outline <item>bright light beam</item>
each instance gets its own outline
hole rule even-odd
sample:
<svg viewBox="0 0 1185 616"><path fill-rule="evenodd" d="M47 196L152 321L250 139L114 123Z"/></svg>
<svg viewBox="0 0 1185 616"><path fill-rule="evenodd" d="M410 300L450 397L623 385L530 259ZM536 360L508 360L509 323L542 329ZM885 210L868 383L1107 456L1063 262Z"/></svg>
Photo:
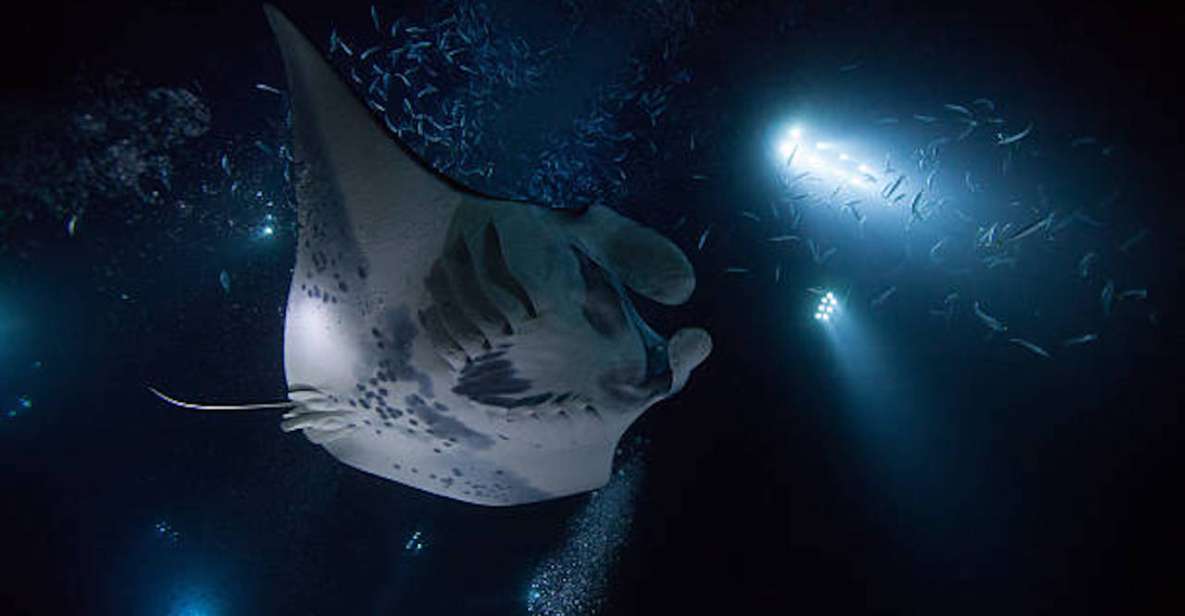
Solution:
<svg viewBox="0 0 1185 616"><path fill-rule="evenodd" d="M809 154L799 154L800 146L804 145L803 138L804 130L796 124L775 143L778 163L796 171L807 171L816 176L831 177L854 187L871 190L876 187L877 180L872 167L860 161L846 150L841 151L839 142L818 140L814 142Z"/></svg>

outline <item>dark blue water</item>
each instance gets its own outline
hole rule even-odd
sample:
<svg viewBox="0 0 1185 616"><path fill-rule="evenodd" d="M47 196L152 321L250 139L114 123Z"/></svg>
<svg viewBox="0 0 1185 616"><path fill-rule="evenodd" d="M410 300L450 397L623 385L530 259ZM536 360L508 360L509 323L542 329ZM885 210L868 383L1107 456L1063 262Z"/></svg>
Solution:
<svg viewBox="0 0 1185 616"><path fill-rule="evenodd" d="M363 97L373 76L398 70L410 83L389 79L385 117L410 147L445 174L477 190L576 211L602 203L664 233L692 258L699 284L688 306L638 308L663 335L692 324L710 330L716 348L681 394L650 409L631 430L613 481L598 494L501 510L453 502L352 470L267 415L200 415L165 406L144 388L151 383L188 399L252 402L283 398L283 312L298 231L285 174L286 100L255 84L285 88L279 55L258 6L38 4L4 36L0 158L0 482L5 494L0 612L18 614L222 614L1105 613L1179 610L1182 419L1180 295L1182 131L1175 22L1149 9L1036 3L922 7L872 3L573 2L448 2L377 5L378 31L368 3L280 6L327 52L333 30L351 50L330 56ZM469 73L435 55L389 60L390 23L437 31L478 26L480 44L453 42ZM441 125L465 116L470 131L451 148L426 138L400 104L404 96ZM814 288L835 293L843 304L833 324L816 321ZM794 163L776 151L794 126L803 131ZM1043 231L1010 243L1012 233L1053 213ZM849 182L859 161L877 177L869 187ZM1009 329L994 333L975 312L975 303ZM881 191L904 174L901 202Z"/></svg>

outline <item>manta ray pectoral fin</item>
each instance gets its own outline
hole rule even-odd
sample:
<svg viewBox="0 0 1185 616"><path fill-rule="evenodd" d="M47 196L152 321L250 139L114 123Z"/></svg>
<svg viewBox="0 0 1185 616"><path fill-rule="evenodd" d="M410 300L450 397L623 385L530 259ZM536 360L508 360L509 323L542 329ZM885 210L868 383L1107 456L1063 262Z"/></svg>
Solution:
<svg viewBox="0 0 1185 616"><path fill-rule="evenodd" d="M180 408L201 411L236 411L240 412L291 409L298 407L300 403L290 401L265 403L233 405L218 405L194 403L180 400L170 396L151 386L146 386L148 390L162 400Z"/></svg>
<svg viewBox="0 0 1185 616"><path fill-rule="evenodd" d="M298 162L312 164L315 178L330 183L347 216L341 223L370 257L380 258L403 246L416 246L437 235L437 229L447 222L448 209L463 201L464 191L411 156L389 135L309 40L275 7L264 4L264 11L281 50L291 95L294 153ZM323 199L301 199L298 190L298 201L302 209L328 206ZM338 221L331 212L319 218L320 222L333 225ZM304 235L317 230L302 230Z"/></svg>

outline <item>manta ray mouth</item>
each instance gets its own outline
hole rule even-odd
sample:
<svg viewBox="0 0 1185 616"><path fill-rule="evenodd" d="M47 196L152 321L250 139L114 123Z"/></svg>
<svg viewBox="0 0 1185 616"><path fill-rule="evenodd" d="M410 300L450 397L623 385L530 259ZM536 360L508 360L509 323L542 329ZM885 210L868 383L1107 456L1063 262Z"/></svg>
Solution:
<svg viewBox="0 0 1185 616"><path fill-rule="evenodd" d="M640 390L651 396L660 393L669 391L673 383L673 374L671 370L667 342L653 330L649 326L640 316L627 296L623 296L623 303L630 321L635 328L643 344L646 355L646 372L644 380L637 384Z"/></svg>
<svg viewBox="0 0 1185 616"><path fill-rule="evenodd" d="M606 336L618 335L625 328L632 326L643 346L646 358L646 371L640 382L629 384L624 388L615 388L631 392L629 397L645 398L668 390L673 382L666 342L640 316L620 279L609 270L603 267L578 246L573 245L572 249L580 265L580 271L586 285L586 298L583 310L585 318L593 329Z"/></svg>

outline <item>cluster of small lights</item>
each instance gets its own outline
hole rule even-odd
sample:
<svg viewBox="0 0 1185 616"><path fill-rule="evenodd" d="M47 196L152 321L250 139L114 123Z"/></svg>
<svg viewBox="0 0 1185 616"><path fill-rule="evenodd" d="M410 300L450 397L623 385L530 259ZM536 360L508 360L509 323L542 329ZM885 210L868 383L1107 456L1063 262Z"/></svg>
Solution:
<svg viewBox="0 0 1185 616"><path fill-rule="evenodd" d="M855 159L841 148L839 144L827 141L815 141L813 145L804 139L804 130L795 125L778 144L777 149L781 159L788 168L801 168L823 177L831 177L857 187L871 188L876 186L878 179L874 174L872 167Z"/></svg>
<svg viewBox="0 0 1185 616"><path fill-rule="evenodd" d="M263 223L260 227L258 232L259 238L269 238L273 236L275 232L274 219L273 214L267 214Z"/></svg>
<svg viewBox="0 0 1185 616"><path fill-rule="evenodd" d="M828 322L833 318L834 314L838 308L838 303L832 292L827 292L820 300L814 316L815 319L824 322Z"/></svg>
<svg viewBox="0 0 1185 616"><path fill-rule="evenodd" d="M425 545L422 539L422 533L420 530L416 530L410 537L405 544L405 551L410 552L413 554L419 554L424 549Z"/></svg>
<svg viewBox="0 0 1185 616"><path fill-rule="evenodd" d="M180 539L181 534L165 521L158 521L154 526L154 530L157 536L166 543L174 545L178 543Z"/></svg>
<svg viewBox="0 0 1185 616"><path fill-rule="evenodd" d="M8 418L14 418L31 409L33 405L32 399L26 395L22 395L17 398L17 406L6 411L4 415Z"/></svg>

